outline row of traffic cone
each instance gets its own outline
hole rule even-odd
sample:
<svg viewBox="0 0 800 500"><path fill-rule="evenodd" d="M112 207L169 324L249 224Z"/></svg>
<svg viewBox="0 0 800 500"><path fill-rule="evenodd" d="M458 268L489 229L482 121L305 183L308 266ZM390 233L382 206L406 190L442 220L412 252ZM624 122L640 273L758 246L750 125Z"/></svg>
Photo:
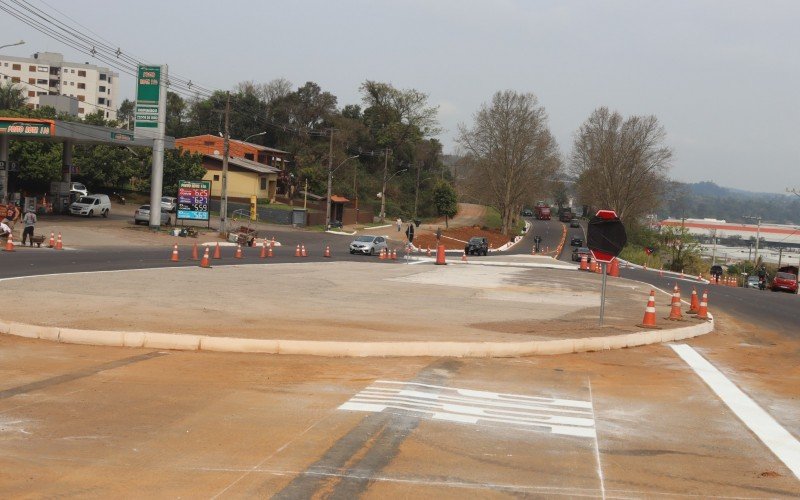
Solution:
<svg viewBox="0 0 800 500"><path fill-rule="evenodd" d="M52 231L49 243L49 247L58 250L63 250L62 236L59 231L57 241L53 232ZM13 234L9 234L3 251L10 252L15 252L15 245L13 241Z"/></svg>
<svg viewBox="0 0 800 500"><path fill-rule="evenodd" d="M389 250L386 248L382 248L379 253L379 259L382 260L397 260L397 254L395 249Z"/></svg>
<svg viewBox="0 0 800 500"><path fill-rule="evenodd" d="M703 293L702 299L698 301L698 295L695 288L692 292L690 306L687 314L693 315L700 320L706 320L710 319L708 312L708 293L706 289ZM642 323L636 325L643 328L656 329L661 328L656 325L655 290L651 290ZM681 310L681 306L680 289L676 283L673 291L670 314L666 319L674 321L683 321L683 316Z"/></svg>
<svg viewBox="0 0 800 500"><path fill-rule="evenodd" d="M732 276L726 276L719 278L719 280L717 283L713 278L709 281L712 283L720 286L737 287L739 286L737 277Z"/></svg>
<svg viewBox="0 0 800 500"><path fill-rule="evenodd" d="M209 257L210 249L206 246L203 259L199 259L198 245L194 243L190 260L201 260L201 267L210 267L210 265L203 265L203 261L207 259L221 259L221 249L219 243L217 243L212 256ZM274 245L274 238L269 245L266 241L262 242L261 249L259 256L261 259L268 258L272 258L274 255L273 249ZM180 260L179 255L178 245L174 244L170 261L177 262ZM307 253L304 245L297 245L296 256L301 257L306 257ZM233 258L239 259L243 258L243 251L241 245L238 244ZM330 245L326 245L323 257L331 258Z"/></svg>

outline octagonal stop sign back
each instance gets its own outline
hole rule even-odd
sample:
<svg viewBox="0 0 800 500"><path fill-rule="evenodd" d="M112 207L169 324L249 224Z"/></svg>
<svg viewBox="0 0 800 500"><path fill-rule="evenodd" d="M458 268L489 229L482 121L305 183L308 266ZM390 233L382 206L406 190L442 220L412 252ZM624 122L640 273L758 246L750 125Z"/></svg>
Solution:
<svg viewBox="0 0 800 500"><path fill-rule="evenodd" d="M621 252L627 241L627 237L625 227L613 210L598 210L595 216L591 217L589 221L587 233L587 246L591 251L593 256L597 262L605 263L609 263Z"/></svg>

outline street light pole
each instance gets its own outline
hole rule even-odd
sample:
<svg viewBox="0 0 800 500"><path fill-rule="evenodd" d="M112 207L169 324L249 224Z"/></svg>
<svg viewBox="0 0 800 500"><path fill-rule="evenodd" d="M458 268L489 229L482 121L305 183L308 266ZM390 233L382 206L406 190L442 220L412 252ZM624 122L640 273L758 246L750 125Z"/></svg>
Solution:
<svg viewBox="0 0 800 500"><path fill-rule="evenodd" d="M20 40L20 41L15 43L9 44L4 45L0 46L0 49L2 49L10 47L17 46L25 44L25 42L24 40Z"/></svg>
<svg viewBox="0 0 800 500"><path fill-rule="evenodd" d="M220 235L227 238L226 229L227 207L227 179L230 141L229 132L230 98L230 95L228 91L225 112L225 126L223 140L223 154L220 205Z"/></svg>
<svg viewBox="0 0 800 500"><path fill-rule="evenodd" d="M758 262L758 255L760 235L760 229L762 218L759 216L744 216L743 219L753 220L753 219L757 220L757 233L755 245L754 265Z"/></svg>
<svg viewBox="0 0 800 500"><path fill-rule="evenodd" d="M266 132L268 131L264 131L262 132L256 133L246 137L246 138L242 140L242 142L246 142L250 139L257 136L262 136L268 133Z"/></svg>
<svg viewBox="0 0 800 500"><path fill-rule="evenodd" d="M381 202L380 221L384 223L385 215L385 210L386 188L388 180L387 178L388 172L388 158L390 151L388 147L385 150L385 162L384 169L383 182L381 194Z"/></svg>
<svg viewBox="0 0 800 500"><path fill-rule="evenodd" d="M348 161L356 158L361 155L354 155L347 158L340 163L335 169L331 169L329 165L328 173L327 192L326 215L326 230L330 230L331 208L332 184L332 174Z"/></svg>

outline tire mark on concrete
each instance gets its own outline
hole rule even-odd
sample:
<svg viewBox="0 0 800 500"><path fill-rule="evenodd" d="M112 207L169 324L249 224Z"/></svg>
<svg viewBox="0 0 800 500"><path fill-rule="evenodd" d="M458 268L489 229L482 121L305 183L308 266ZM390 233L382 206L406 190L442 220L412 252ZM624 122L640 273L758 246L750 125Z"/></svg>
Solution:
<svg viewBox="0 0 800 500"><path fill-rule="evenodd" d="M359 424L330 447L321 458L301 473L285 487L274 495L273 499L286 499L309 498L319 496L320 490L326 490L324 496L332 498L354 498L360 496L369 486L376 475L395 458L402 443L418 426L420 418L414 415L396 415L385 413L375 413L367 416ZM459 360L448 359L438 361L424 368L412 381L437 385L445 385L444 381L462 364ZM332 481L330 471L337 471L344 474Z"/></svg>
<svg viewBox="0 0 800 500"><path fill-rule="evenodd" d="M101 372L162 356L168 354L163 352L152 352L105 363L66 374L53 377L12 388L0 391L0 400L12 397L18 395L42 389L69 382L94 375Z"/></svg>

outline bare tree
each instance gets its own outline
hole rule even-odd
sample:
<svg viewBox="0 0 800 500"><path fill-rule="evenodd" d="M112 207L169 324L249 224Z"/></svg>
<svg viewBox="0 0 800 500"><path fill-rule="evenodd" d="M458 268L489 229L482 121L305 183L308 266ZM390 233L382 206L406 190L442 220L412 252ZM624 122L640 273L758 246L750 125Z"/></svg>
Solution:
<svg viewBox="0 0 800 500"><path fill-rule="evenodd" d="M582 201L595 207L615 210L621 219L635 220L658 207L666 179L665 175L670 165L672 151L663 144L666 134L655 116L632 116L625 119L617 112L611 112L604 106L594 111L576 134L571 155L571 172L578 178L577 191Z"/></svg>
<svg viewBox="0 0 800 500"><path fill-rule="evenodd" d="M500 212L502 223L502 232L507 235L512 226L512 222L524 201L546 193L549 189L549 182L561 168L561 160L557 144L548 128L546 111L540 106L535 94L510 91L495 92L490 104L483 104L475 115L472 129L459 124L459 143L465 150L468 175L465 188L472 199L483 200Z"/></svg>

